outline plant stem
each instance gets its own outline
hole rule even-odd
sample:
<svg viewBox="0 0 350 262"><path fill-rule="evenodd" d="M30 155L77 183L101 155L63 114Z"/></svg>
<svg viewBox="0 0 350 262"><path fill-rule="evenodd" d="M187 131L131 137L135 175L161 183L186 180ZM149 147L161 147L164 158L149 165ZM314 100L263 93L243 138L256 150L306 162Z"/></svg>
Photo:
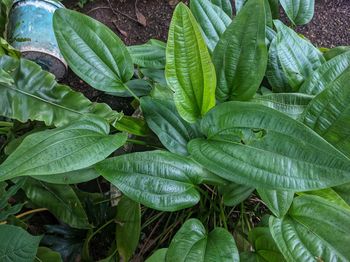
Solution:
<svg viewBox="0 0 350 262"><path fill-rule="evenodd" d="M39 209L30 210L16 216L14 216L18 219L28 215L40 212L46 211L49 209L45 208L37 208ZM2 221L1 223L0 221L0 225L3 224L7 224L7 221Z"/></svg>
<svg viewBox="0 0 350 262"><path fill-rule="evenodd" d="M0 121L0 126L3 127L13 127L13 123L12 122Z"/></svg>
<svg viewBox="0 0 350 262"><path fill-rule="evenodd" d="M140 98L125 84L124 85L125 89L139 102L140 102Z"/></svg>

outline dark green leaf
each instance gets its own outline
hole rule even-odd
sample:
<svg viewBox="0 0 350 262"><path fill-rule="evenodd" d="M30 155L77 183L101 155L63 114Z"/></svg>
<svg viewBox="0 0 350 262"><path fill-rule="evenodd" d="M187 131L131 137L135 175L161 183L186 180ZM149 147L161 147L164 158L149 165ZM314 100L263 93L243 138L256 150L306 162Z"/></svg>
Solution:
<svg viewBox="0 0 350 262"><path fill-rule="evenodd" d="M212 3L208 0L191 0L190 3L190 7L193 14L200 26L202 30L204 38L207 44L209 50L212 52L217 44L221 36L232 21L230 17L219 7Z"/></svg>
<svg viewBox="0 0 350 262"><path fill-rule="evenodd" d="M190 10L181 2L175 9L170 26L166 54L166 79L169 86L174 92L174 101L177 109L182 118L189 122L195 122L203 116L215 105L215 95L216 81L214 65L212 64L210 56L204 40L201 33L198 25Z"/></svg>
<svg viewBox="0 0 350 262"><path fill-rule="evenodd" d="M344 81L344 78L349 79L348 75L350 74L350 52L346 52L330 60L325 63L316 70L309 79L307 79L301 87L299 92L312 95L316 95L331 86L336 85L340 82Z"/></svg>
<svg viewBox="0 0 350 262"><path fill-rule="evenodd" d="M235 0L235 4L236 14L238 14L241 10L245 4L248 0Z"/></svg>
<svg viewBox="0 0 350 262"><path fill-rule="evenodd" d="M69 87L62 85L56 83L53 75L41 69L41 67L35 63L28 60L22 59L18 60L7 56L0 56L0 67L10 75L15 83L11 85L3 85L0 80L0 115L18 120L22 122L26 122L30 120L44 121L46 125L62 126L78 119L87 114L95 114L104 118L111 122L122 117L119 113L113 111L107 104L93 103L83 96L81 93L72 91Z"/></svg>
<svg viewBox="0 0 350 262"><path fill-rule="evenodd" d="M192 139L201 136L196 124L190 124L181 118L181 117L178 113L174 104L171 100L165 101L148 97L143 97L141 100L141 107L145 118L150 128L158 137L164 146L170 151L174 153L178 153L184 155L188 155L187 148L187 143Z"/></svg>
<svg viewBox="0 0 350 262"><path fill-rule="evenodd" d="M229 184L219 187L219 190L223 197L224 204L227 206L235 206L239 204L248 198L252 193L255 189L251 187L234 183L230 182Z"/></svg>
<svg viewBox="0 0 350 262"><path fill-rule="evenodd" d="M124 115L121 120L115 123L115 128L120 131L127 132L134 135L141 136L145 136L149 135L151 131L149 129L145 120L138 118Z"/></svg>
<svg viewBox="0 0 350 262"><path fill-rule="evenodd" d="M0 225L0 257L2 262L30 262L34 261L35 255L41 239L41 236L33 236L28 233L22 228L10 225Z"/></svg>
<svg viewBox="0 0 350 262"><path fill-rule="evenodd" d="M247 100L253 97L259 87L264 76L267 63L267 50L265 42L265 26L264 0L250 0L229 26L221 38L214 51L213 56L213 61L216 69L217 81L217 87L216 96L218 100L222 102L228 100Z"/></svg>
<svg viewBox="0 0 350 262"><path fill-rule="evenodd" d="M174 211L193 206L199 201L200 196L195 186L203 181L207 171L194 162L184 157L164 151L153 151L149 152L143 152L124 155L117 157L108 159L97 164L96 169L103 177L113 184L131 199L154 209L165 211Z"/></svg>
<svg viewBox="0 0 350 262"><path fill-rule="evenodd" d="M35 179L27 179L25 183L22 187L25 193L28 198L35 206L47 208L53 215L63 222L74 228L79 228L83 229L87 228L91 228L86 214L77 196L72 188L68 185L64 185L52 184L34 180Z"/></svg>
<svg viewBox="0 0 350 262"><path fill-rule="evenodd" d="M321 52L316 48L307 40L304 39L291 29L278 20L275 20L274 23L277 30L277 50L278 58L289 84L294 91L297 91L306 79L310 77L316 69L320 67L325 60L323 57Z"/></svg>
<svg viewBox="0 0 350 262"><path fill-rule="evenodd" d="M111 29L99 22L87 16L72 10L62 8L57 10L54 15L53 22L56 38L62 54L72 70L80 77L94 88L104 91L112 92L125 90L124 83L131 79L133 75L133 65L131 56L122 41L115 35Z"/></svg>
<svg viewBox="0 0 350 262"><path fill-rule="evenodd" d="M225 262L223 261L232 262L239 261L239 254L233 237L229 232L222 228L216 228L208 234L200 221L196 219L189 219L184 224L176 234L171 242L166 255L166 261L169 262L195 261L202 262L212 262L216 261Z"/></svg>
<svg viewBox="0 0 350 262"><path fill-rule="evenodd" d="M348 261L350 254L349 244L350 242L350 211L336 205L318 196L304 195L294 199L289 215L281 219L270 217L270 230L276 243L287 261L309 261Z"/></svg>
<svg viewBox="0 0 350 262"><path fill-rule="evenodd" d="M261 198L273 214L278 217L283 217L288 211L293 201L294 195L294 191L278 190L260 189L258 188L257 190Z"/></svg>
<svg viewBox="0 0 350 262"><path fill-rule="evenodd" d="M280 2L289 19L290 19L293 24L298 25L303 25L309 23L313 17L314 13L314 8L315 0L280 0Z"/></svg>
<svg viewBox="0 0 350 262"><path fill-rule="evenodd" d="M166 44L158 40L153 39L142 45L138 45L130 46L129 45L128 50L132 58L134 64L135 64L142 67L154 69L164 69L165 67L165 58Z"/></svg>
<svg viewBox="0 0 350 262"><path fill-rule="evenodd" d="M232 7L231 0L210 0L213 4L219 7L230 17L232 17L233 13Z"/></svg>
<svg viewBox="0 0 350 262"><path fill-rule="evenodd" d="M268 107L275 109L286 114L294 119L296 119L303 113L307 106L313 98L313 96L303 94L299 93L273 93L269 94L255 97L252 101L255 103L261 104Z"/></svg>
<svg viewBox="0 0 350 262"><path fill-rule="evenodd" d="M147 260L146 258L146 262L165 262L167 250L169 249L166 248L161 248L163 249L159 249L154 252Z"/></svg>
<svg viewBox="0 0 350 262"><path fill-rule="evenodd" d="M148 81L141 79L134 79L125 83L126 86L137 96L144 96L149 94L152 89L152 85ZM114 92L108 92L107 94L120 97L133 97L133 96L129 91L125 89L124 91Z"/></svg>
<svg viewBox="0 0 350 262"><path fill-rule="evenodd" d="M126 142L127 135L121 133L114 135L108 135L109 131L109 125L104 121L95 117L91 117L76 122L68 126L35 133L26 137L20 145L0 166L0 181L20 176L29 176L52 175L69 172L89 167L94 164L104 159Z"/></svg>
<svg viewBox="0 0 350 262"><path fill-rule="evenodd" d="M43 262L60 262L62 261L61 256L58 252L53 251L50 249L46 247L39 247L37 251L36 257L42 261Z"/></svg>
<svg viewBox="0 0 350 262"><path fill-rule="evenodd" d="M117 206L117 214L116 219L118 222L116 228L116 236L117 246L118 252L121 257L123 261L129 261L136 249L139 241L141 229L141 213L140 204L133 201L124 196L119 202Z"/></svg>
<svg viewBox="0 0 350 262"><path fill-rule="evenodd" d="M325 58L327 61L330 60L335 57L348 51L350 51L350 46L339 46L328 50L323 54Z"/></svg>
<svg viewBox="0 0 350 262"><path fill-rule="evenodd" d="M261 105L244 102L228 102L217 106L206 115L201 124L201 130L209 139L197 139L190 141L188 148L194 159L215 174L233 182L259 188L278 189L285 189L299 191L325 188L345 183L350 181L350 160L305 125L277 111Z"/></svg>
<svg viewBox="0 0 350 262"><path fill-rule="evenodd" d="M312 100L300 118L301 121L316 132L326 140L349 157L350 157L350 87L349 89L350 76L350 71L338 79L329 84L329 86Z"/></svg>
<svg viewBox="0 0 350 262"><path fill-rule="evenodd" d="M334 187L333 189L349 206L350 204L350 183L349 183Z"/></svg>

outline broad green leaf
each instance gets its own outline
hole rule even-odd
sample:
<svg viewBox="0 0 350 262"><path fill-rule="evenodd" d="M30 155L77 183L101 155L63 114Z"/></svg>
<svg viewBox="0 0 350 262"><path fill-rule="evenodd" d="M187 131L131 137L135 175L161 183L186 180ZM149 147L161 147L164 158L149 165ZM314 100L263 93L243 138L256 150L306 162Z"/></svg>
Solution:
<svg viewBox="0 0 350 262"><path fill-rule="evenodd" d="M275 189L283 189L301 191L320 189L342 184L350 181L350 160L305 125L273 109L257 104L245 102L228 102L217 106L206 115L201 124L201 130L209 139L197 139L190 141L188 148L192 157L210 171L223 178L233 182L259 188Z"/></svg>
<svg viewBox="0 0 350 262"><path fill-rule="evenodd" d="M166 248L161 248L163 249L159 249L154 252L147 260L146 258L146 262L165 262L167 250L169 249Z"/></svg>
<svg viewBox="0 0 350 262"><path fill-rule="evenodd" d="M253 97L259 87L264 76L267 63L267 50L265 42L265 26L264 0L250 0L229 26L221 38L216 47L213 54L213 62L216 68L217 84L216 98L221 102L228 100L248 100Z"/></svg>
<svg viewBox="0 0 350 262"><path fill-rule="evenodd" d="M252 101L252 102L266 106L277 110L284 113L294 119L296 119L303 113L307 106L314 97L309 95L298 93L272 93L270 94L260 96L256 96Z"/></svg>
<svg viewBox="0 0 350 262"><path fill-rule="evenodd" d="M235 206L239 204L248 198L252 193L255 189L251 187L234 183L229 183L229 184L219 187L219 191L222 195L223 197L223 201L226 206Z"/></svg>
<svg viewBox="0 0 350 262"><path fill-rule="evenodd" d="M10 203L13 201L9 201L18 191L24 183L16 184L10 186L5 182L0 182L0 197L1 195L0 202L0 221L4 221L8 219L11 215L14 215L18 213L23 207L25 203Z"/></svg>
<svg viewBox="0 0 350 262"><path fill-rule="evenodd" d="M40 236L32 236L22 228L10 225L0 225L0 257L2 262L30 262L34 260L40 241L42 237Z"/></svg>
<svg viewBox="0 0 350 262"><path fill-rule="evenodd" d="M308 79L312 75L314 71L320 67L325 61L320 51L312 45L309 41L304 39L291 29L278 20L275 20L274 23L277 30L277 52L278 58L289 84L293 91L297 91L306 79Z"/></svg>
<svg viewBox="0 0 350 262"><path fill-rule="evenodd" d="M51 184L29 178L28 178L22 188L27 196L31 203L38 207L42 207L46 208L57 218L63 222L74 228L79 228L83 229L92 227L89 223L88 218L79 199L72 188L68 185Z"/></svg>
<svg viewBox="0 0 350 262"><path fill-rule="evenodd" d="M310 78L306 80L299 90L300 92L312 95L316 95L339 82L344 81L343 78L348 76L350 73L350 52L346 52L328 61L321 66L314 72Z"/></svg>
<svg viewBox="0 0 350 262"><path fill-rule="evenodd" d="M201 136L196 124L190 124L181 118L181 117L176 110L174 103L170 100L167 101L156 99L149 97L143 97L141 100L141 107L145 118L150 129L157 135L159 139L166 148L171 152L180 154L184 155L188 155L187 148L187 143L192 139Z"/></svg>
<svg viewBox="0 0 350 262"><path fill-rule="evenodd" d="M124 83L131 79L133 75L133 66L132 59L127 49L121 40L115 35L111 29L99 22L87 16L75 11L61 8L55 11L53 19L53 24L56 38L62 54L70 67L75 73L90 85L96 89L109 92L125 90Z"/></svg>
<svg viewBox="0 0 350 262"><path fill-rule="evenodd" d="M350 242L350 211L336 205L318 196L304 195L294 199L289 215L281 219L270 217L270 230L277 245L287 261L309 262L310 261L348 261L350 254L349 244Z"/></svg>
<svg viewBox="0 0 350 262"><path fill-rule="evenodd" d="M230 0L210 0L212 4L213 4L219 7L231 18L233 14L232 5Z"/></svg>
<svg viewBox="0 0 350 262"><path fill-rule="evenodd" d="M135 64L142 67L154 69L164 69L165 67L165 58L166 44L158 40L153 39L142 45L138 45L130 46L129 45L128 50L132 58L134 64Z"/></svg>
<svg viewBox="0 0 350 262"><path fill-rule="evenodd" d="M96 169L104 178L113 184L131 199L144 205L158 210L167 211L174 211L193 206L199 201L200 197L199 193L194 186L203 181L203 175L208 172L196 163L184 157L164 151L150 151L130 154L108 159L97 164Z"/></svg>
<svg viewBox="0 0 350 262"><path fill-rule="evenodd" d="M124 196L123 196L119 202L117 206L117 214L116 219L118 222L116 228L116 236L117 246L118 252L121 257L123 261L129 261L136 249L138 245L141 231L141 213L140 204L133 201Z"/></svg>
<svg viewBox="0 0 350 262"><path fill-rule="evenodd" d="M202 30L204 38L207 44L209 50L212 52L217 44L221 36L232 21L230 17L219 7L212 3L208 0L191 0L190 3L190 7L193 14L200 26Z"/></svg>
<svg viewBox="0 0 350 262"><path fill-rule="evenodd" d="M290 19L293 24L298 25L303 25L308 23L312 20L314 13L314 8L315 0L280 0L280 2L289 19Z"/></svg>
<svg viewBox="0 0 350 262"><path fill-rule="evenodd" d="M236 14L238 14L241 10L248 0L235 0L235 4Z"/></svg>
<svg viewBox="0 0 350 262"><path fill-rule="evenodd" d="M250 241L252 244L256 255L256 259L253 261L264 262L268 261L271 262L280 262L285 261L276 244L273 239L269 229L268 227L256 227L250 231L248 236ZM241 258L241 261L247 261Z"/></svg>
<svg viewBox="0 0 350 262"><path fill-rule="evenodd" d="M114 135L108 135L109 131L109 127L107 123L97 118L91 117L76 122L68 126L35 133L26 137L20 145L0 166L0 181L20 176L29 176L52 175L69 172L89 167L94 164L103 160L126 142L127 135L122 133Z"/></svg>
<svg viewBox="0 0 350 262"><path fill-rule="evenodd" d="M0 37L2 37L6 35L6 27L8 19L8 14L10 10L12 4L12 0L0 0Z"/></svg>
<svg viewBox="0 0 350 262"><path fill-rule="evenodd" d="M151 131L150 130L147 125L146 121L140 118L129 116L124 115L119 121L115 123L114 127L118 130L124 132L124 131L134 135L140 136L144 137L149 135Z"/></svg>
<svg viewBox="0 0 350 262"><path fill-rule="evenodd" d="M178 111L182 118L189 122L195 122L203 116L215 105L215 93L216 83L215 70L213 65L207 48L197 23L190 10L181 2L175 9L170 26L166 54L166 79L169 86L174 92L174 100Z"/></svg>
<svg viewBox="0 0 350 262"><path fill-rule="evenodd" d="M134 79L125 83L125 87L126 85L129 89L128 91L126 88L124 91L112 92L107 92L107 94L120 97L133 97L133 95L140 96L144 96L149 94L152 89L152 84L147 81L143 79ZM130 89L133 93L134 94L130 94L132 93L129 91Z"/></svg>
<svg viewBox="0 0 350 262"><path fill-rule="evenodd" d="M18 120L22 122L26 122L30 120L44 121L46 125L62 126L78 119L87 114L94 114L102 117L112 122L120 118L120 114L112 110L107 104L93 103L86 98L79 92L75 92L68 87L63 85L57 84L53 75L41 69L41 67L35 63L24 59L19 60L8 56L0 56L0 67L11 76L14 81L12 85L3 85L0 80L0 115Z"/></svg>
<svg viewBox="0 0 350 262"><path fill-rule="evenodd" d="M273 214L278 217L283 217L288 211L293 201L294 195L294 191L278 190L260 189L258 187L257 191L261 198Z"/></svg>
<svg viewBox="0 0 350 262"><path fill-rule="evenodd" d="M167 84L165 76L165 71L162 69L153 69L143 68L139 68L139 71L144 75L146 79L161 85L163 86L167 86Z"/></svg>
<svg viewBox="0 0 350 262"><path fill-rule="evenodd" d="M43 262L62 262L61 256L58 252L54 251L46 247L39 247L37 251L36 258Z"/></svg>
<svg viewBox="0 0 350 262"><path fill-rule="evenodd" d="M350 205L350 183L349 183L334 187L333 189L337 194L337 195L341 196L342 199L349 205Z"/></svg>
<svg viewBox="0 0 350 262"><path fill-rule="evenodd" d="M98 177L99 175L95 169L91 167L87 168L60 174L46 175L37 176L33 177L34 179L49 183L56 184L76 184L90 181Z"/></svg>
<svg viewBox="0 0 350 262"><path fill-rule="evenodd" d="M4 38L0 37L0 56L7 55L12 57L15 58L19 59L21 56L21 55L20 51L19 51L10 45Z"/></svg>
<svg viewBox="0 0 350 262"><path fill-rule="evenodd" d="M349 140L350 132L350 90L349 86L350 78L350 71L332 83L311 101L299 120L312 129L331 144L349 157L350 157L350 138Z"/></svg>
<svg viewBox="0 0 350 262"><path fill-rule="evenodd" d="M292 92L292 88L290 86L288 82L288 80L284 72L280 61L278 56L277 45L277 37L274 37L270 44L268 55L268 60L266 72L266 77L274 92Z"/></svg>
<svg viewBox="0 0 350 262"><path fill-rule="evenodd" d="M278 19L280 15L280 11L279 0L268 0L269 2L270 7L273 20L274 19Z"/></svg>
<svg viewBox="0 0 350 262"><path fill-rule="evenodd" d="M350 51L350 46L337 46L339 47L335 47L326 51L323 55L327 61L330 60L335 57L344 53L348 51Z"/></svg>
<svg viewBox="0 0 350 262"><path fill-rule="evenodd" d="M232 262L239 261L239 254L233 237L229 232L222 228L216 228L208 234L200 221L196 219L188 219L183 225L173 238L168 249L166 256L166 261L169 262L195 261L202 262L225 262L223 261Z"/></svg>

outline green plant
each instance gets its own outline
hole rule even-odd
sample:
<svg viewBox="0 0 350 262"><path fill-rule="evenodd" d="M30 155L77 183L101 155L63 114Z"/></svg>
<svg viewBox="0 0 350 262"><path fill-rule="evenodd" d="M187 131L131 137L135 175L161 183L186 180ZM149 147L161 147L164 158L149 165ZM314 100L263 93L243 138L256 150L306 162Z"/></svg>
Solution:
<svg viewBox="0 0 350 262"><path fill-rule="evenodd" d="M239 12L232 22L229 1L192 0L189 8L181 3L175 9L166 44L155 40L139 46L125 47L121 40L102 24L77 12L61 9L54 14L54 28L60 49L73 71L93 87L116 96L131 96L140 107L145 120L124 116L105 105L92 103L68 87L57 84L51 75L43 71L32 62L4 55L0 59L1 115L21 122L42 120L48 128L34 123L27 133L5 120L0 129L7 137L6 156L0 167L0 181L10 182L2 187L7 199L21 188L31 205L46 208L57 218L87 235L83 245L77 240L84 259L91 260L91 241L107 228L115 227L114 244L107 248L108 259L129 260L136 249L142 227L140 204L159 211L174 212L181 210L180 221L185 221L169 243L164 244L146 261L346 261L350 259L350 208L349 204L350 162L349 71L350 56L347 48L321 51L276 18L277 1L257 0L235 1ZM94 180L100 175L120 190L124 195L116 209L117 216L106 215L109 205L99 212L104 218L95 219L96 208L81 200L95 196L68 185ZM307 23L313 15L313 1L280 1L288 16L294 24ZM250 223L242 203L254 193L255 202L263 202L269 209L259 223ZM40 240L17 227L0 225L0 234L12 231L14 235L24 234L32 246L22 251L34 258ZM146 145L159 149L108 157L127 142ZM7 218L21 209L23 204L11 205L1 205ZM233 206L241 207L237 222L230 221ZM50 243L64 243L67 248L72 246L71 242L55 236ZM52 226L51 234L76 231ZM166 238L177 226L169 227L170 215L165 225L169 232L159 234ZM137 137L131 138L117 130L129 132ZM2 254L13 259L17 252ZM151 129L161 143L154 142ZM159 214L149 220L155 220L166 215ZM253 212L260 213L256 203ZM54 205L55 198L61 201Z"/></svg>

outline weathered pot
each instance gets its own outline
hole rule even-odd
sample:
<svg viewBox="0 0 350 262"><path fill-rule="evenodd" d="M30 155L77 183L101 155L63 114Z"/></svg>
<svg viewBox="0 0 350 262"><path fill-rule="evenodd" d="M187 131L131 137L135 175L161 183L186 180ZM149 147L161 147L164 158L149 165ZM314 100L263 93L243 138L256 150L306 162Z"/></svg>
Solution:
<svg viewBox="0 0 350 262"><path fill-rule="evenodd" d="M53 15L56 9L65 7L61 3L51 0L15 0L11 9L9 17L8 34L8 39L11 44L22 53L23 57L34 61L41 65L43 69L49 71L55 75L58 79L63 78L67 70L67 64L60 52L53 30Z"/></svg>

